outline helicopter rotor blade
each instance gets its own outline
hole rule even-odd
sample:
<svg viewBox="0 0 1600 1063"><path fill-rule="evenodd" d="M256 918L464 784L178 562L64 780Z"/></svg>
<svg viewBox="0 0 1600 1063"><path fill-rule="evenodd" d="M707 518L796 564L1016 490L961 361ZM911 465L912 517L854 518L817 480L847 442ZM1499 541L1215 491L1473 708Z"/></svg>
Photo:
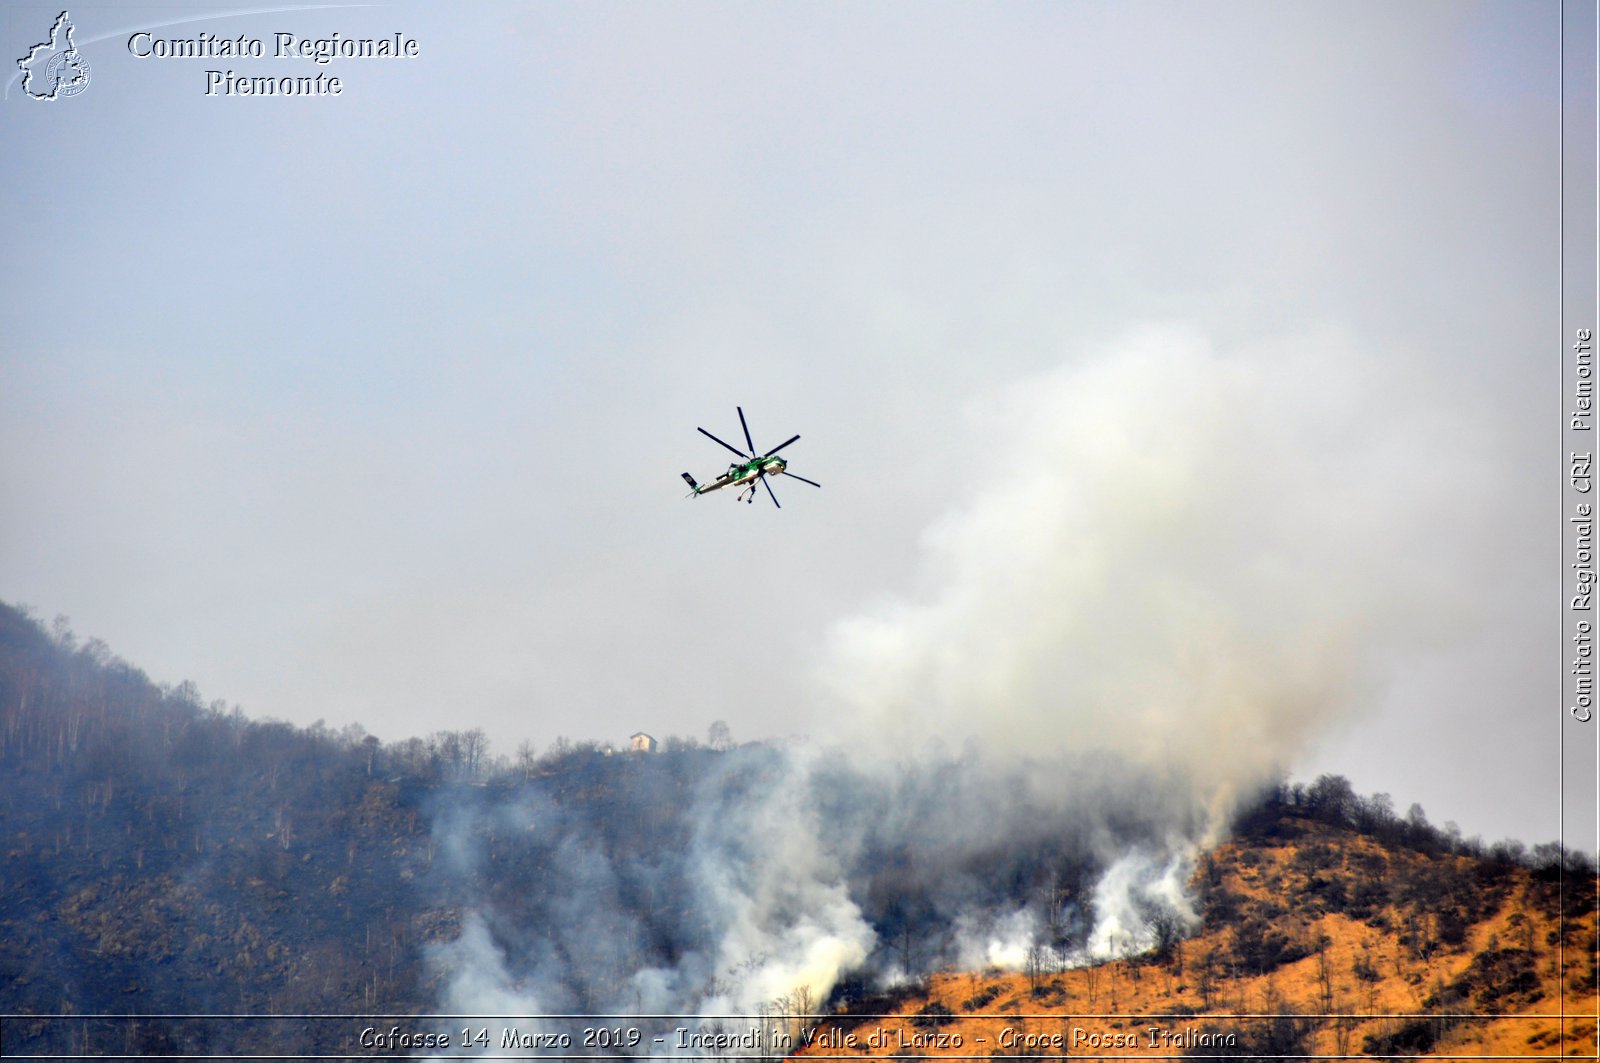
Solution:
<svg viewBox="0 0 1600 1063"><path fill-rule="evenodd" d="M742 407L735 406L739 417L749 449L749 453L753 456L756 452L751 437L746 420L742 412Z"/></svg>
<svg viewBox="0 0 1600 1063"><path fill-rule="evenodd" d="M781 506L778 502L767 477L763 476L761 480L773 502L776 507L781 509Z"/></svg>
<svg viewBox="0 0 1600 1063"><path fill-rule="evenodd" d="M697 430L719 444L743 458L747 459L751 456L741 451L717 437L703 428L698 428Z"/></svg>
<svg viewBox="0 0 1600 1063"><path fill-rule="evenodd" d="M770 457L776 454L780 450L800 439L800 435L795 435L766 453L763 457Z"/></svg>
<svg viewBox="0 0 1600 1063"><path fill-rule="evenodd" d="M815 487L820 488L822 485L797 474L792 473L785 469L782 474L795 479Z"/></svg>

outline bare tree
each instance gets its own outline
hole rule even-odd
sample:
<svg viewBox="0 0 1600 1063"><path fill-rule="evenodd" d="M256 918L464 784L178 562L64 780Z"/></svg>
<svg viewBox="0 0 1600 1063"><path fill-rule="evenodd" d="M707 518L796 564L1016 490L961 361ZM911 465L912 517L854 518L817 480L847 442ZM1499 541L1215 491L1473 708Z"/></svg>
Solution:
<svg viewBox="0 0 1600 1063"><path fill-rule="evenodd" d="M1508 918L1507 925L1512 931L1517 933L1523 949L1531 956L1535 953L1535 936L1533 923L1522 912L1515 912Z"/></svg>
<svg viewBox="0 0 1600 1063"><path fill-rule="evenodd" d="M722 1060L727 1058L727 1053L721 1046L723 1039L729 1035L729 1026L719 1019L714 1019L702 1025L702 1030L708 1037L711 1047L706 1058L714 1060Z"/></svg>
<svg viewBox="0 0 1600 1063"><path fill-rule="evenodd" d="M1025 955L1025 972L1031 990L1037 991L1040 987L1044 972L1046 961L1046 951L1043 945L1036 941L1030 944Z"/></svg>
<svg viewBox="0 0 1600 1063"><path fill-rule="evenodd" d="M462 772L464 758L461 733L453 731L437 731L428 738L429 751L446 777L457 778Z"/></svg>
<svg viewBox="0 0 1600 1063"><path fill-rule="evenodd" d="M1200 959L1196 979L1196 986L1201 998L1203 1009L1210 1010L1213 1006L1216 995L1216 973L1214 952L1208 950Z"/></svg>
<svg viewBox="0 0 1600 1063"><path fill-rule="evenodd" d="M70 618L63 614L58 614L54 619L51 625L51 634L58 646L70 652L75 650L77 645L77 638L73 631Z"/></svg>
<svg viewBox="0 0 1600 1063"><path fill-rule="evenodd" d="M479 777L487 756L488 739L481 727L460 733L463 772L467 778L475 779Z"/></svg>
<svg viewBox="0 0 1600 1063"><path fill-rule="evenodd" d="M1183 935L1183 925L1177 915L1167 908L1159 908L1145 921L1151 933L1153 941L1152 953L1157 960L1165 961L1170 957L1175 947L1181 942Z"/></svg>
<svg viewBox="0 0 1600 1063"><path fill-rule="evenodd" d="M1347 1014L1341 1014L1335 1021L1334 1032L1335 1050L1336 1056L1349 1056L1353 1031L1356 1024L1355 1019Z"/></svg>
<svg viewBox="0 0 1600 1063"><path fill-rule="evenodd" d="M792 994L782 994L772 1000L771 1005L774 1019L782 1025L777 1028L781 1034L773 1048L780 1049L784 1043L792 1043L794 1036L794 1017L795 1007Z"/></svg>
<svg viewBox="0 0 1600 1063"><path fill-rule="evenodd" d="M532 778L538 757L537 751L530 740L524 738L517 747L515 764L517 769L523 774L524 779Z"/></svg>
<svg viewBox="0 0 1600 1063"><path fill-rule="evenodd" d="M790 995L791 1004L800 1036L804 1037L815 1023L818 1001L809 985L801 985L792 991Z"/></svg>
<svg viewBox="0 0 1600 1063"><path fill-rule="evenodd" d="M1325 935L1319 939L1316 955L1317 959L1316 974L1323 1014L1331 1014L1333 1009L1333 986L1331 965L1328 958L1328 949L1329 939Z"/></svg>

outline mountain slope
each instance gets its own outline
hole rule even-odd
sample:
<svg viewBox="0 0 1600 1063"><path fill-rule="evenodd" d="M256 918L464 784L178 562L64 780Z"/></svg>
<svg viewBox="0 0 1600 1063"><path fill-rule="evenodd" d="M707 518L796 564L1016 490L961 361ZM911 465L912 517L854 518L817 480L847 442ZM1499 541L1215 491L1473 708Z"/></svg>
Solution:
<svg viewBox="0 0 1600 1063"><path fill-rule="evenodd" d="M1596 1029L1595 877L1583 862L1545 848L1540 867L1518 861L1515 845L1472 856L1442 849L1439 834L1393 823L1390 832L1331 824L1308 808L1271 800L1246 819L1235 838L1203 857L1191 884L1203 912L1199 932L1147 954L1077 969L937 973L911 991L864 1000L818 1027L816 1048L800 1054L925 1055L1182 1055L1242 1058L1300 1055L1594 1056Z"/></svg>
<svg viewBox="0 0 1600 1063"><path fill-rule="evenodd" d="M552 969L578 1010L627 989L641 969L675 973L725 940L695 887L704 868L685 859L709 828L686 812L709 788L722 821L787 785L780 750L749 747L723 753L676 742L654 757L617 756L558 740L549 755L490 762L480 732L451 732L385 745L361 732L253 721L217 702L203 707L191 684L160 688L97 642L80 645L62 623L50 634L20 611L0 605L0 1014L30 1016L5 1023L5 1051L147 1055L349 1053L355 1045L352 1023L213 1023L167 1018L59 1023L46 1015L359 1014L401 1020L439 1010L445 974L436 957L480 929L513 967L506 984L526 989L541 949L578 949ZM1057 951L1035 948L1022 972L923 972L948 958L947 899L957 895L1008 911L1043 905L1066 946L1081 945L1097 866L1049 823L1034 828L1029 846L994 830L943 861L893 830L866 849L849 887L877 936L880 965L861 968L829 1002L791 991L763 1005L769 1013L836 1011L806 1054L1239 1054L1593 1054L1594 1022L1549 1016L1595 1013L1595 877L1588 863L1554 847L1475 846L1327 776L1310 787L1280 788L1240 817L1233 840L1202 857L1190 885L1204 920L1194 933L1156 914L1155 953L1071 971L1047 968ZM837 830L862 795L831 777L815 813ZM924 980L891 996L872 995L874 973L900 967ZM780 888L774 918L804 929L813 913ZM589 862L609 876L611 907L597 908ZM983 890L937 893L958 872Z"/></svg>

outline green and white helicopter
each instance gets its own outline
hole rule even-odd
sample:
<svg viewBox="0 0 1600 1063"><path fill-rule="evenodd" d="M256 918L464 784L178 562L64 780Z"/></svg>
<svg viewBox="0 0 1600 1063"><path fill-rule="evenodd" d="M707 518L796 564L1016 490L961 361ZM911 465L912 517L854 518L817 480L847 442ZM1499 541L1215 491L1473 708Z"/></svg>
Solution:
<svg viewBox="0 0 1600 1063"><path fill-rule="evenodd" d="M775 506L781 508L767 478L771 476L785 475L820 489L820 484L788 471L785 459L776 456L779 451L801 438L797 434L764 454L757 454L741 407L736 408L749 449L748 453L728 444L703 428L697 430L743 459L730 465L727 471L708 484L700 485L687 471L681 474L692 490L691 498L730 486L744 487L735 499L753 503L758 481L765 487Z"/></svg>

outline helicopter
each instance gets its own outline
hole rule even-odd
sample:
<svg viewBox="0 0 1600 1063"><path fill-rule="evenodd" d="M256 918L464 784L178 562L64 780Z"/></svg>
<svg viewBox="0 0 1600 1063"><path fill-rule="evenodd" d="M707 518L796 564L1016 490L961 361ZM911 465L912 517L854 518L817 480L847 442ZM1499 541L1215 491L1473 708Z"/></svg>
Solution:
<svg viewBox="0 0 1600 1063"><path fill-rule="evenodd" d="M796 435L763 454L757 454L741 407L736 407L749 451L742 451L727 443L703 428L697 430L740 457L741 461L731 464L725 472L710 483L700 485L687 471L680 475L690 487L694 497L730 486L743 487L735 499L753 503L758 482L765 487L775 506L781 508L767 478L771 476L785 475L820 489L820 484L788 471L785 459L776 456L779 451L801 438Z"/></svg>

